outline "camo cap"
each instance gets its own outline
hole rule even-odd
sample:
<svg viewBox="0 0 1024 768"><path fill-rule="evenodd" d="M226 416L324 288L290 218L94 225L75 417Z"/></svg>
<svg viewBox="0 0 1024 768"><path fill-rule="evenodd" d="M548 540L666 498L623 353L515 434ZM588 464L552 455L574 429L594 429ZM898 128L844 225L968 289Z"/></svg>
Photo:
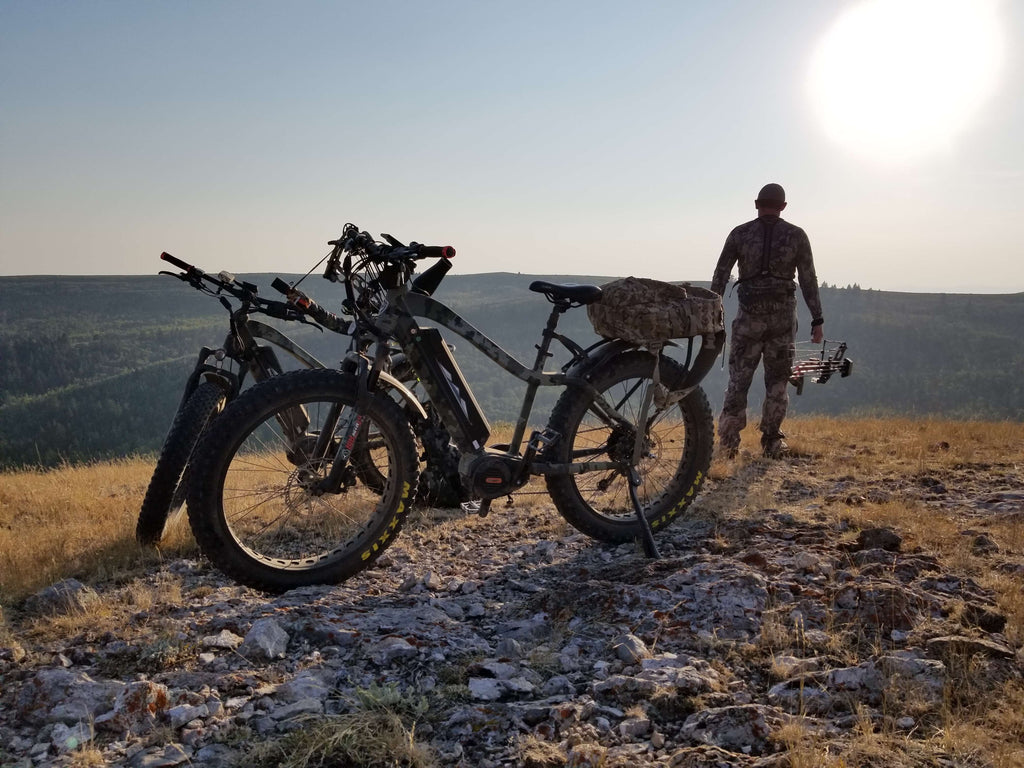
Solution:
<svg viewBox="0 0 1024 768"><path fill-rule="evenodd" d="M785 192L782 186L776 183L769 183L762 187L755 202L759 204L764 203L768 204L775 203L786 203Z"/></svg>

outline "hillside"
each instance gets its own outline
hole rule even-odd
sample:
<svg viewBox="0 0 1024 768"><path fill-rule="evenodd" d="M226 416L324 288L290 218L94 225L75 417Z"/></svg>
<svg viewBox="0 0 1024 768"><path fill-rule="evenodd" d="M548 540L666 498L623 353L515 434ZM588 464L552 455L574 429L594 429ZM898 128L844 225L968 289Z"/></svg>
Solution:
<svg viewBox="0 0 1024 768"><path fill-rule="evenodd" d="M131 536L150 467L142 460L0 475L0 765L97 766L406 766L410 768L673 768L1020 768L1024 763L1024 447L1019 425L924 420L797 418L791 424L793 457L769 462L744 449L738 461L713 463L709 481L686 517L657 535L663 558L648 561L636 545L604 546L568 528L546 496L522 493L484 518L438 509L415 509L395 542L373 568L335 587L309 587L272 598L235 585L199 557L183 529L157 554L137 550Z"/></svg>
<svg viewBox="0 0 1024 768"><path fill-rule="evenodd" d="M185 381L201 345L220 346L227 327L227 315L218 303L167 277L0 277L0 466L45 465L157 451L175 410ZM792 413L842 415L883 413L1024 421L1024 353L1016 335L1024 323L1024 294L996 295L911 294L823 287L827 337L848 341L855 375L820 386L809 384L801 397L792 397ZM529 363L548 305L526 287L536 276L498 273L447 277L438 296L522 360ZM514 420L523 386L458 339L456 355L491 421ZM344 355L344 338L293 324L283 329L329 364ZM568 314L560 330L584 343L595 338L582 310ZM338 306L340 289L313 276L303 286L327 306ZM720 406L727 372L716 364L703 384L715 409ZM556 393L541 393L534 421L541 422ZM609 278L545 275L555 281L601 283ZM269 286L270 275L250 275L246 279ZM734 297L726 296L727 318L735 315ZM758 409L761 394L753 387L750 408ZM809 319L802 313L802 329L809 330Z"/></svg>

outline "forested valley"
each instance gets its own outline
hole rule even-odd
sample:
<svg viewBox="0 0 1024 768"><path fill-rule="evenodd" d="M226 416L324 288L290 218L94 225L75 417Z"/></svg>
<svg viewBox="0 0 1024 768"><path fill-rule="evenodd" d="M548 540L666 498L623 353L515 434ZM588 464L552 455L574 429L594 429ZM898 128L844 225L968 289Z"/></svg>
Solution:
<svg viewBox="0 0 1024 768"><path fill-rule="evenodd" d="M0 277L0 466L48 466L157 451L160 447L201 346L220 347L228 327L228 314L217 301L167 277ZM790 388L792 414L935 416L948 419L1024 420L1024 356L1018 335L1024 324L1024 294L917 294L822 286L827 339L848 342L848 356L854 360L852 376L818 385L808 382L800 396ZM528 290L529 283L540 276L496 273L447 277L436 296L529 366L549 307L543 297ZM514 419L525 386L461 340L446 334L456 348L455 355L492 423ZM271 322L331 366L345 354L347 338L300 324ZM595 339L584 310L574 310L564 317L559 330L585 345ZM328 308L339 308L342 289L313 277L302 285ZM715 410L720 406L728 374L719 360L703 384ZM541 425L558 392L539 398L533 421ZM557 282L606 282L610 277L542 276ZM269 296L271 275L248 275ZM763 388L755 381L749 406L756 414ZM801 339L809 338L809 317L801 304ZM735 315L735 297L726 295L727 322ZM811 346L800 344L798 359L815 353ZM550 371L566 359L564 354L551 360Z"/></svg>

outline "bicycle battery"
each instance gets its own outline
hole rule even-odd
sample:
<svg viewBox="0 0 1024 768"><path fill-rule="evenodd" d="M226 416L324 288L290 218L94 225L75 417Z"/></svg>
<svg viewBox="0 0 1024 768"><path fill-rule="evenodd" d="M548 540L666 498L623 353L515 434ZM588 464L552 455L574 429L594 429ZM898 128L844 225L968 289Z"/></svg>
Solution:
<svg viewBox="0 0 1024 768"><path fill-rule="evenodd" d="M459 431L453 436L460 450L467 452L483 448L490 433L489 424L443 338L437 328L419 328L413 333L409 359L432 402L439 412L446 425L459 424Z"/></svg>

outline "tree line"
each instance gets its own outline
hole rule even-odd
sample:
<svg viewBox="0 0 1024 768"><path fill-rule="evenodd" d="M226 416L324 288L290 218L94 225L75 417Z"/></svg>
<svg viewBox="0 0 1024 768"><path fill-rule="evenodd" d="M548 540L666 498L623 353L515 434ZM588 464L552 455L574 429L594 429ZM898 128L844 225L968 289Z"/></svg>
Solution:
<svg viewBox="0 0 1024 768"><path fill-rule="evenodd" d="M158 451L177 406L186 379L201 345L220 346L228 327L227 313L218 303L166 278L148 277L44 278L0 278L0 467L55 464ZM828 339L847 341L854 364L853 376L819 385L808 382L799 397L790 389L792 414L900 414L950 418L1024 421L1024 356L1016 333L1024 324L1024 295L912 294L822 286ZM528 366L550 307L542 297L526 288L534 276L496 274L447 277L437 296ZM491 421L514 420L525 385L493 364L463 340L446 334L456 347L455 356ZM346 338L295 324L275 323L330 366L344 355ZM585 345L596 339L581 308L565 314L558 330ZM717 411L728 379L724 365L716 362L703 385ZM322 304L337 309L342 294L337 286L312 284L309 289ZM542 424L558 392L541 392L534 421ZM549 276L553 281L602 283L611 278ZM728 292L725 300L727 323L735 314L735 297ZM800 338L809 337L809 319L801 305ZM760 407L760 387L751 387L750 410ZM568 356L553 357L547 370L555 370ZM270 284L269 276L246 277L261 285ZM798 358L816 352L807 345L800 345Z"/></svg>

